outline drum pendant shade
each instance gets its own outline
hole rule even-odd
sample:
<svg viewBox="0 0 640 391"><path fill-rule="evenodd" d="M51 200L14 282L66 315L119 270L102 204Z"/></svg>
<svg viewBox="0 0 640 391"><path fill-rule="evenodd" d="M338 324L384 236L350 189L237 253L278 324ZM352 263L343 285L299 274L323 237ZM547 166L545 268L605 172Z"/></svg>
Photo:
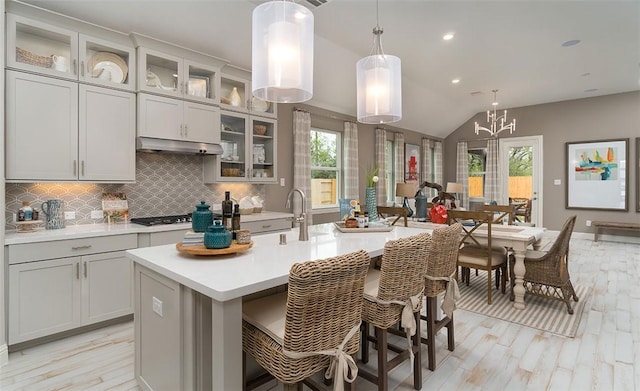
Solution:
<svg viewBox="0 0 640 391"><path fill-rule="evenodd" d="M278 103L289 103L302 102L311 99L313 92L313 50L314 18L310 10L301 5L285 1L271 1L258 6L253 10L252 27L252 89L253 95L263 100Z"/></svg>

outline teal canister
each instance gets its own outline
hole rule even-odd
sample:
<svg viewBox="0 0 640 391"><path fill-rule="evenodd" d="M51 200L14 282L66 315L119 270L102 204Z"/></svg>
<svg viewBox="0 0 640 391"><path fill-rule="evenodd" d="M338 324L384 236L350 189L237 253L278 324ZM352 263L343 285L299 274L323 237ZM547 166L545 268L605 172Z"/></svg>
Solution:
<svg viewBox="0 0 640 391"><path fill-rule="evenodd" d="M206 248L211 249L217 249L226 248L230 246L232 241L232 233L225 228L220 220L215 220L214 225L210 225L204 235L204 243Z"/></svg>
<svg viewBox="0 0 640 391"><path fill-rule="evenodd" d="M192 214L192 228L194 232L206 232L208 227L213 224L213 211L209 210L210 206L205 203L205 201L201 201L200 205L196 205L196 210Z"/></svg>

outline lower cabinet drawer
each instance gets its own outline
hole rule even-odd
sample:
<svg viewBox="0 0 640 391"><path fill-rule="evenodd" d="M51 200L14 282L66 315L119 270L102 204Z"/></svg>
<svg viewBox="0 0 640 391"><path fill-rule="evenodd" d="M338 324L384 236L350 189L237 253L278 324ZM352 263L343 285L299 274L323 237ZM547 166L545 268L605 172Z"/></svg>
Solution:
<svg viewBox="0 0 640 391"><path fill-rule="evenodd" d="M137 234L132 234L114 235L106 236L52 241L11 245L8 246L8 258L9 264L15 264L34 261L92 254L106 252L133 249L138 247L138 243Z"/></svg>
<svg viewBox="0 0 640 391"><path fill-rule="evenodd" d="M274 219L272 220L265 220L259 221L245 222L241 223L241 229L245 229L250 230L252 235L256 234L272 232L277 231L283 231L292 229L292 224L291 220L287 219Z"/></svg>

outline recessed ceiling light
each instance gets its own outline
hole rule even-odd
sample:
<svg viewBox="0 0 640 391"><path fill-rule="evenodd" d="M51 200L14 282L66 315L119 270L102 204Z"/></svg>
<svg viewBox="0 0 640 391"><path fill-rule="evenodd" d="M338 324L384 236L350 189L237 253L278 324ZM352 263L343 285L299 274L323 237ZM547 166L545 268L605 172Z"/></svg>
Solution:
<svg viewBox="0 0 640 391"><path fill-rule="evenodd" d="M574 40L570 40L562 43L563 48L564 47L568 47L576 45L581 42L581 40L575 39Z"/></svg>
<svg viewBox="0 0 640 391"><path fill-rule="evenodd" d="M592 88L584 90L584 92L590 93L593 92L598 91L598 88Z"/></svg>
<svg viewBox="0 0 640 391"><path fill-rule="evenodd" d="M460 81L460 79L458 78L451 80L451 83L454 84L458 84Z"/></svg>
<svg viewBox="0 0 640 391"><path fill-rule="evenodd" d="M453 32L449 32L443 35L443 40L447 40L446 41L453 39L454 35L454 33Z"/></svg>

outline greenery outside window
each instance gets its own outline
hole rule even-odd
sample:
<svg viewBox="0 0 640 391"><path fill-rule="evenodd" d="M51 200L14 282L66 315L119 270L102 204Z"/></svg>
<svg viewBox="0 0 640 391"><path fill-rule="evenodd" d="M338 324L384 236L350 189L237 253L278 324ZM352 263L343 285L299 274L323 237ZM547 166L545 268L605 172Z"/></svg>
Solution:
<svg viewBox="0 0 640 391"><path fill-rule="evenodd" d="M335 208L339 207L338 199L342 197L342 142L341 133L328 130L312 128L310 133L311 159L311 179L312 209Z"/></svg>
<svg viewBox="0 0 640 391"><path fill-rule="evenodd" d="M484 189L486 170L486 148L480 149L472 149L468 150L468 170L469 192L469 198L484 198Z"/></svg>

